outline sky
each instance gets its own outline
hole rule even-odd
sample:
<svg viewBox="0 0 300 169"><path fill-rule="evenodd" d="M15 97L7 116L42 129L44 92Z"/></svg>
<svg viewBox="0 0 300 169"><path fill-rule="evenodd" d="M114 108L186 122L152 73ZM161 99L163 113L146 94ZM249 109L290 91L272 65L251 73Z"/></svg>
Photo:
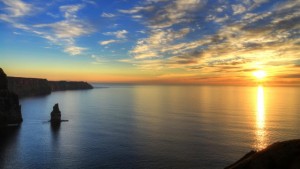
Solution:
<svg viewBox="0 0 300 169"><path fill-rule="evenodd" d="M248 85L255 84L259 82L272 85L300 85L300 0L156 0L55 0L51 1L37 0L0 0L0 66L10 76L46 78L50 80L76 80L92 82L111 83L168 84L213 84ZM266 75L265 79L257 79L252 73L259 70L265 71Z"/></svg>

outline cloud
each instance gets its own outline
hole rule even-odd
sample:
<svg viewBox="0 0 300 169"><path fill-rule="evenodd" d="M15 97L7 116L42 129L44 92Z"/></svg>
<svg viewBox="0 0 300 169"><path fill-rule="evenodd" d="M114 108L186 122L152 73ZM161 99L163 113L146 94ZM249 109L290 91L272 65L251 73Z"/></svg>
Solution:
<svg viewBox="0 0 300 169"><path fill-rule="evenodd" d="M172 1L146 1L143 5L134 7L134 8L126 10L119 10L119 12L127 14L132 14L133 19L134 18L144 18L145 22L145 24L149 26L151 28L159 29L166 28L170 27L176 24L193 22L192 21L197 18L196 12L200 9L206 4L206 0L176 0Z"/></svg>
<svg viewBox="0 0 300 169"><path fill-rule="evenodd" d="M300 15L299 11L300 5L299 0L290 0L278 2L263 0L227 1L221 0L213 2L206 0L147 0L136 3L130 9L119 9L117 14L105 12L101 13L101 17L108 18L119 17L113 20L117 22L123 18L130 19L127 23L137 22L137 26L131 24L129 29L122 28L128 24L119 24L117 30L115 26L106 26L111 30L106 32L99 32L103 35L109 36L106 40L102 38L98 43L108 48L110 44L127 41L129 46L135 43L128 53L130 58L125 61L131 63L141 69L153 70L174 69L180 69L186 71L197 71L206 74L217 75L226 72L244 72L250 70L255 70L259 67L280 67L279 63L293 65L300 56L299 47L299 21ZM46 15L51 16L50 20L43 20L43 24L39 19L29 20L28 16L34 15L37 8L33 3L30 4L26 1L17 0L13 1L3 0L2 10L0 14L0 20L9 23L16 28L25 32L29 32L37 36L44 38L49 42L62 48L63 51L73 55L79 55L90 49L76 44L82 37L91 35L95 30L94 26L88 22L90 18L81 19L78 13L89 5L87 0L83 0L84 4L74 4L58 7L59 11L54 15L48 11L43 11ZM92 60L100 63L102 58L95 55ZM129 30L132 34L128 42ZM94 25L101 25L100 22ZM280 68L278 72L284 70Z"/></svg>
<svg viewBox="0 0 300 169"><path fill-rule="evenodd" d="M119 60L119 62L130 63L138 67L139 69L144 70L152 70L150 71L157 70L161 70L165 68L164 64L162 59L153 58L150 60L144 60L128 59L123 59Z"/></svg>
<svg viewBox="0 0 300 169"><path fill-rule="evenodd" d="M237 6L233 15L241 14L240 17L220 14L212 14L210 19L205 22L217 22L217 19L223 16L227 16L227 22L221 22L220 28L214 32L205 36L201 36L188 40L184 39L190 30L186 33L179 29L160 29L152 28L147 38L138 39L136 46L129 52L134 58L129 61L141 68L149 69L152 66L157 66L163 69L179 68L192 71L199 70L204 74L214 74L224 72L243 72L246 70L254 70L260 67L264 66L272 68L274 65L269 62L274 61L285 64L293 64L296 59L300 57L299 46L299 22L300 14L297 9L300 7L300 3L289 1L277 5L270 9L259 13L254 13L248 12L240 6ZM148 62L154 59L156 60L155 64ZM255 2L258 3L264 3L265 1ZM194 31L192 35L197 35ZM259 61L260 65L257 64Z"/></svg>
<svg viewBox="0 0 300 169"><path fill-rule="evenodd" d="M107 45L113 43L120 42L117 40L108 40L104 41L99 41L99 44L102 45Z"/></svg>
<svg viewBox="0 0 300 169"><path fill-rule="evenodd" d="M218 12L223 12L225 10L223 8L219 7L215 10Z"/></svg>
<svg viewBox="0 0 300 169"><path fill-rule="evenodd" d="M69 47L65 47L64 52L68 53L72 55L77 55L82 54L83 50L84 51L88 49L86 48L75 46L67 46Z"/></svg>
<svg viewBox="0 0 300 169"><path fill-rule="evenodd" d="M218 23L222 23L228 20L229 18L229 16L227 15L220 17L215 16L211 15L209 15L206 17L206 21L212 21Z"/></svg>
<svg viewBox="0 0 300 169"><path fill-rule="evenodd" d="M54 14L50 12L45 13L49 16L51 16L53 18L59 18L59 15L58 14Z"/></svg>
<svg viewBox="0 0 300 169"><path fill-rule="evenodd" d="M59 22L48 24L38 24L33 26L36 28L50 28L53 32L52 36L57 37L55 38L60 38L64 39L69 38L75 38L84 35L89 34L94 31L93 30L90 25L89 25L83 21L79 20L64 20Z"/></svg>
<svg viewBox="0 0 300 169"><path fill-rule="evenodd" d="M136 19L140 19L144 17L141 15L132 15L132 18Z"/></svg>
<svg viewBox="0 0 300 169"><path fill-rule="evenodd" d="M29 28L27 25L20 23L20 19L33 14L34 12L34 11L38 10L38 8L28 3L26 3L20 0L11 1L9 0L2 0L2 2L6 5L3 9L3 13L0 14L0 20L2 20L11 24L12 24L13 27L24 30L30 30L30 26Z"/></svg>
<svg viewBox="0 0 300 169"><path fill-rule="evenodd" d="M92 64L101 64L106 62L108 61L103 58L104 57L98 56L93 54L92 56L91 54L91 57L93 60Z"/></svg>
<svg viewBox="0 0 300 169"><path fill-rule="evenodd" d="M46 32L46 31L42 33L41 37L42 37L48 40L57 45L65 47L64 51L72 55L76 55L81 54L81 51L85 50L88 48L76 47L71 48L68 46L72 45L71 46L75 45L75 38L79 37L86 34L90 34L92 30L84 29L83 28L80 22L74 22L70 23L66 21L62 21L60 22L48 25L36 25L37 28L41 28L45 27L47 28L51 28L53 34Z"/></svg>
<svg viewBox="0 0 300 169"><path fill-rule="evenodd" d="M128 31L126 30L119 30L121 31L111 32L102 33L105 35L112 35L116 37L117 38L121 39L125 39L126 38L126 34L128 34Z"/></svg>
<svg viewBox="0 0 300 169"><path fill-rule="evenodd" d="M35 24L31 25L27 23L22 23L22 20L20 18L31 15L40 8L36 7L32 4L26 3L20 0L15 0L11 1L5 0L1 1L6 5L5 9L6 13L0 15L0 19L9 23L14 27L25 31L30 32L50 41L51 43L55 44L64 48L64 52L66 52L72 55L77 55L83 53L81 52L88 49L86 48L76 46L76 38L92 33L94 31L93 27L89 24L82 20L78 19L76 13L83 8L84 8L84 4L65 5L59 7L60 12L64 15L63 20L51 23ZM45 14L54 18L59 18L59 15L55 15L49 12Z"/></svg>
<svg viewBox="0 0 300 169"><path fill-rule="evenodd" d="M78 38L82 36L90 34L94 32L94 28L88 23L82 20L78 19L76 14L80 9L84 8L84 5L80 4L76 4L74 5L70 5L60 6L59 8L62 13L64 17L64 19L60 21L52 23L42 24L36 24L31 27L35 29L35 31L34 32L40 36L46 39L55 44L63 47L64 48L64 52L68 53L71 55L77 55L82 54L83 50L84 51L88 49L83 47L78 47L76 44L76 38Z"/></svg>
<svg viewBox="0 0 300 169"><path fill-rule="evenodd" d="M140 6L138 6L131 9L127 10L118 10L119 12L127 14L133 14L144 11L152 11L154 7L152 6L148 6L144 7Z"/></svg>
<svg viewBox="0 0 300 169"><path fill-rule="evenodd" d="M97 3L95 1L91 0L82 0L83 2L89 4L93 5L97 5Z"/></svg>
<svg viewBox="0 0 300 169"><path fill-rule="evenodd" d="M164 7L163 7L156 9L156 11L153 16L150 16L149 21L149 26L153 28L163 28L170 27L176 24L192 22L197 17L196 12L197 11L201 9L206 3L206 1L204 0L188 0L190 1L182 0L175 0L177 1L173 1Z"/></svg>
<svg viewBox="0 0 300 169"><path fill-rule="evenodd" d="M142 34L145 34L147 32L143 30L138 30L140 31L135 31Z"/></svg>
<svg viewBox="0 0 300 169"><path fill-rule="evenodd" d="M253 3L251 7L252 9L258 7L262 4L267 2L270 0L253 0Z"/></svg>
<svg viewBox="0 0 300 169"><path fill-rule="evenodd" d="M169 47L171 43L177 39L183 38L186 35L190 32L190 28L183 28L178 31L174 31L171 29L164 30L160 29L152 31L150 36L149 38L141 39L137 41L137 45L129 52L137 59L142 59L155 57L159 57L161 53L169 51Z"/></svg>
<svg viewBox="0 0 300 169"><path fill-rule="evenodd" d="M28 15L32 12L33 6L20 0L2 0L2 2L7 6L3 9L8 13L6 14L4 14L8 17L22 17L26 15Z"/></svg>
<svg viewBox="0 0 300 169"><path fill-rule="evenodd" d="M234 13L234 15L243 13L247 10L246 9L243 5L239 4L237 5L232 5L233 15Z"/></svg>
<svg viewBox="0 0 300 169"><path fill-rule="evenodd" d="M283 75L279 77L281 78L295 78L300 79L300 75L298 74L286 74L288 75Z"/></svg>
<svg viewBox="0 0 300 169"><path fill-rule="evenodd" d="M74 5L69 5L61 6L59 7L60 11L64 13L64 17L68 19L73 19L77 18L76 12L83 8L85 6L82 4L78 4Z"/></svg>
<svg viewBox="0 0 300 169"><path fill-rule="evenodd" d="M101 15L101 17L108 18L112 18L116 16L117 15L115 15L111 13L107 13L103 12Z"/></svg>

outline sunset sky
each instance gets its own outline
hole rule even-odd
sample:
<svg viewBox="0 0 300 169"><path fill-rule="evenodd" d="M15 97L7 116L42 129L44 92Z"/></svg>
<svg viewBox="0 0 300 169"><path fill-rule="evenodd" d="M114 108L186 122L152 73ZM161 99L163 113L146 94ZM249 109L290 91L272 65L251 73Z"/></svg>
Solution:
<svg viewBox="0 0 300 169"><path fill-rule="evenodd" d="M265 84L284 85L300 85L300 0L165 0L56 0L51 1L37 0L0 0L0 66L10 76L33 77L46 78L50 80L80 80L92 82L117 83L182 84L254 84L262 80ZM262 79L256 78L252 73L259 70L266 72L266 77Z"/></svg>

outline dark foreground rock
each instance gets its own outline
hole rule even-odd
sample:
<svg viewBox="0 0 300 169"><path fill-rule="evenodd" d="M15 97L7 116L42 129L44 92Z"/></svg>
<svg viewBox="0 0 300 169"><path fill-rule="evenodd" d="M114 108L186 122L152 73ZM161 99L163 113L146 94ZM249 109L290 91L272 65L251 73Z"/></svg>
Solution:
<svg viewBox="0 0 300 169"><path fill-rule="evenodd" d="M50 122L53 123L60 123L61 121L61 112L60 112L58 104L55 104L53 107L53 109L51 113L51 118Z"/></svg>
<svg viewBox="0 0 300 169"><path fill-rule="evenodd" d="M9 125L19 125L22 121L21 107L19 103L19 99L17 95L14 93L8 90L7 79L7 77L3 70L0 67L0 126L1 128L6 126Z"/></svg>
<svg viewBox="0 0 300 169"><path fill-rule="evenodd" d="M243 157L239 160L233 164L225 168L226 169L300 169L300 139L296 139L298 140L292 140L280 142L275 143L269 146L265 149L257 152L256 151L252 151L248 153Z"/></svg>
<svg viewBox="0 0 300 169"><path fill-rule="evenodd" d="M74 90L94 89L91 85L86 82L82 82L64 81L49 81L46 79L33 78L13 77L8 77L8 88L9 90L14 92L15 93L20 97L37 96L43 95L47 95L51 93L53 91Z"/></svg>

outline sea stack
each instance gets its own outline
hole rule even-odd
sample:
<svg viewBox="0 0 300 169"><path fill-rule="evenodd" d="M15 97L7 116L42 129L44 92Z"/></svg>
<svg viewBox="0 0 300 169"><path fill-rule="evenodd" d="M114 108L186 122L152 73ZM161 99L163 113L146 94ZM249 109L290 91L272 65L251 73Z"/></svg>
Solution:
<svg viewBox="0 0 300 169"><path fill-rule="evenodd" d="M53 107L53 111L51 113L51 118L50 122L53 123L55 123L56 124L61 122L61 113L59 109L58 103L56 103Z"/></svg>
<svg viewBox="0 0 300 169"><path fill-rule="evenodd" d="M19 104L19 100L18 96L14 93L8 90L7 79L7 77L3 70L0 67L0 127L4 127L10 125L19 125L22 121L21 107Z"/></svg>

